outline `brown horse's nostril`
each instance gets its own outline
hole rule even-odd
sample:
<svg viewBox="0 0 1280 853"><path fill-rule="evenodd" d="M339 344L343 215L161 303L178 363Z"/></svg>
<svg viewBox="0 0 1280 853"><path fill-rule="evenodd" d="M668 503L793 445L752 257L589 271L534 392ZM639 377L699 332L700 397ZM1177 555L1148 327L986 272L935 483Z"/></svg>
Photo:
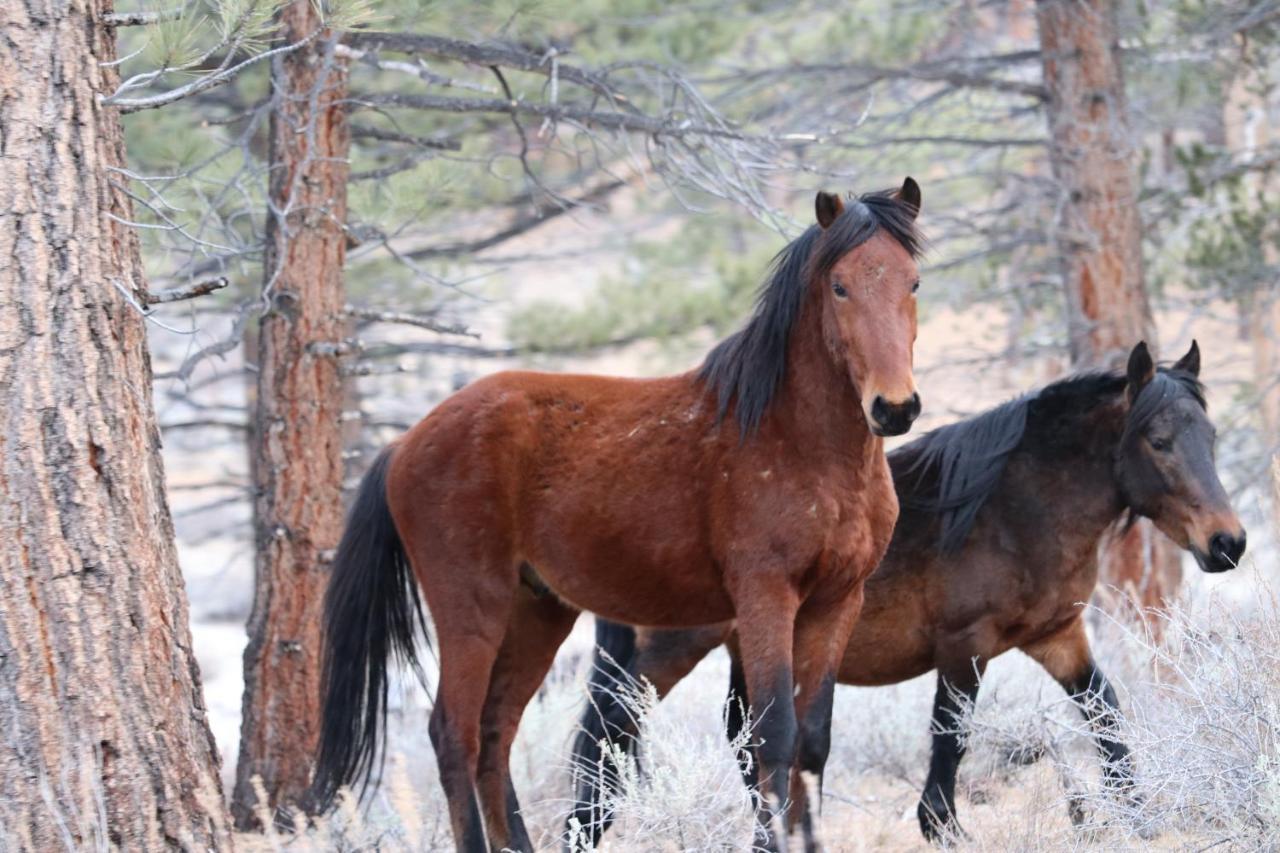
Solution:
<svg viewBox="0 0 1280 853"><path fill-rule="evenodd" d="M906 433L921 411L921 405L918 393L914 393L906 402L891 404L878 394L874 399L870 411L871 418L878 434L888 436L894 436Z"/></svg>
<svg viewBox="0 0 1280 853"><path fill-rule="evenodd" d="M1210 540L1210 556L1216 561L1229 564L1233 567L1238 564L1246 549L1246 536L1243 529L1238 537L1221 531L1214 534Z"/></svg>

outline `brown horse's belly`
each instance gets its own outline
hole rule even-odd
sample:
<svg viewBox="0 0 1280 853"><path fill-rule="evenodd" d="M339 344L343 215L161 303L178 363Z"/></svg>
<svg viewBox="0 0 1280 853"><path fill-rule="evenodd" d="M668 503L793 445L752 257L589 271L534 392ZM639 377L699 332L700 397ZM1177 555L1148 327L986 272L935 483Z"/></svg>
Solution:
<svg viewBox="0 0 1280 853"><path fill-rule="evenodd" d="M557 572L555 566L534 566L542 579L560 598L574 606L612 620L640 626L663 627L693 627L732 619L735 611L717 573L712 566L692 567L698 570L673 573L641 564L616 563L611 567L589 578L578 572Z"/></svg>
<svg viewBox="0 0 1280 853"><path fill-rule="evenodd" d="M734 610L723 584L722 574L697 532L694 510L633 516L608 505L569 514L546 511L533 539L525 542L525 557L557 596L577 607L628 624L668 627L687 627L732 619Z"/></svg>

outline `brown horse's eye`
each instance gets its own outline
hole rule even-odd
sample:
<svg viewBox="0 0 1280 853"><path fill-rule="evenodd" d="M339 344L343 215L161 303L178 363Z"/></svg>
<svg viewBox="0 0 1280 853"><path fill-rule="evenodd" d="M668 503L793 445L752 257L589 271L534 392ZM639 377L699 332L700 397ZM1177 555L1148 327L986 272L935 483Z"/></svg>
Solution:
<svg viewBox="0 0 1280 853"><path fill-rule="evenodd" d="M914 294L918 292L920 285L920 281L916 280L912 285L911 292Z"/></svg>
<svg viewBox="0 0 1280 853"><path fill-rule="evenodd" d="M833 292L837 298L843 299L847 297L847 292L843 285L837 281L833 281L832 286Z"/></svg>

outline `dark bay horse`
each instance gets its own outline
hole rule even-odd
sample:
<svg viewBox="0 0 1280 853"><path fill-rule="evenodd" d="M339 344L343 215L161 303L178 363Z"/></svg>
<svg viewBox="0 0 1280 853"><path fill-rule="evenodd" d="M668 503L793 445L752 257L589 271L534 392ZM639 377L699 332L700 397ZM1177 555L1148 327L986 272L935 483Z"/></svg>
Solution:
<svg viewBox="0 0 1280 853"><path fill-rule="evenodd" d="M1198 379L1200 356L1195 343L1172 368L1156 370L1144 343L1133 349L1126 374L1091 374L1061 381L973 418L934 431L888 455L902 510L888 553L865 585L865 602L837 675L841 684L884 686L937 670L932 759L918 814L923 834L934 840L955 830L955 779L965 746L955 718L976 695L986 662L1016 647L1041 664L1078 703L1095 734L1109 786L1121 790L1131 787L1130 753L1114 734L1119 712L1114 691L1092 658L1081 611L1097 583L1099 542L1127 515L1148 517L1178 545L1191 551L1204 572L1233 569L1245 550L1245 534L1220 483L1214 465L1214 434ZM653 683L662 696L726 637L734 650L731 624L686 631L639 629L597 620L598 649L590 687L591 697L574 750L578 770L576 820L596 843L611 819L604 797L611 771L600 745L607 738L626 751L634 748L635 722L617 693L616 667ZM806 789L793 783L791 819L804 825ZM731 735L742 727L741 704L730 701L728 720ZM742 680L735 652L731 692L741 696Z"/></svg>
<svg viewBox="0 0 1280 853"><path fill-rule="evenodd" d="M581 609L633 624L676 627L737 619L745 693L762 718L762 824L770 846L784 846L781 824L792 768L817 775L826 760L834 674L861 600L862 584L888 545L898 508L880 436L905 433L921 409L911 370L916 323L919 187L908 177L900 189L843 200L825 192L816 197L816 223L778 255L748 325L715 348L698 371L650 380L508 372L481 379L448 398L378 458L362 483L337 554L326 602L324 714L311 808L327 808L341 786L367 779L380 747L390 656L416 663L413 639L422 626L419 584L434 622L441 671L429 728L459 850L532 850L509 774L509 753L520 719Z"/></svg>

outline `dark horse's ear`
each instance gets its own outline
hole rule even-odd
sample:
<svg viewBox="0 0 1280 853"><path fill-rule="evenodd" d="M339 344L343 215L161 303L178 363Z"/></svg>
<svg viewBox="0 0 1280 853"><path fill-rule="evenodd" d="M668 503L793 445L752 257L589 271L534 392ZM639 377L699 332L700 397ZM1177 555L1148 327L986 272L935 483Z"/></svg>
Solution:
<svg viewBox="0 0 1280 853"><path fill-rule="evenodd" d="M901 188L895 193L895 197L909 208L914 219L918 216L922 205L922 197L919 185L912 177L908 176L904 180Z"/></svg>
<svg viewBox="0 0 1280 853"><path fill-rule="evenodd" d="M1190 348L1186 354L1173 365L1174 369L1187 373L1194 377L1198 378L1200 371L1201 364L1200 353L1197 341L1193 339Z"/></svg>
<svg viewBox="0 0 1280 853"><path fill-rule="evenodd" d="M827 229L844 210L844 205L838 195L819 191L815 200L815 206L817 222L823 230Z"/></svg>
<svg viewBox="0 0 1280 853"><path fill-rule="evenodd" d="M1127 393L1130 401L1136 398L1139 392L1155 377L1155 365L1146 343L1142 340L1132 350L1128 361L1127 372Z"/></svg>

